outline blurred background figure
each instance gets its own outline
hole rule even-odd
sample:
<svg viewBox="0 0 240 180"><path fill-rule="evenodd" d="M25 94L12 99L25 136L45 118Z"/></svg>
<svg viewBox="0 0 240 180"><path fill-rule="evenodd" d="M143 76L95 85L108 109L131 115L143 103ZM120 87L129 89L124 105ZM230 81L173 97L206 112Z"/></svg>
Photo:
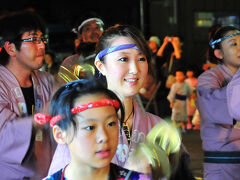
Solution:
<svg viewBox="0 0 240 180"><path fill-rule="evenodd" d="M185 81L185 79L184 72L179 70L179 71L176 72L176 82L171 86L169 94L167 97L170 103L170 107L172 108L172 112L171 119L175 124L176 126L181 128L182 132L186 132L187 118L187 105L186 107L187 98L189 98L191 91L188 85Z"/></svg>
<svg viewBox="0 0 240 180"><path fill-rule="evenodd" d="M192 123L194 131L195 130L200 130L201 120L199 112L197 108L196 109L193 115L191 123ZM196 102L197 96L197 92L195 88L192 92L191 97L193 97L195 100L195 104ZM196 107L196 104L195 105Z"/></svg>
<svg viewBox="0 0 240 180"><path fill-rule="evenodd" d="M194 114L196 110L195 102L196 100L196 93L194 94L195 93L191 93L188 99L187 100L187 119L188 117L187 129L191 129L192 127L192 119ZM186 74L186 78L185 81L189 86L191 90L191 92L193 92L196 88L197 86L197 79L198 78L194 77L194 73L193 70L187 70Z"/></svg>
<svg viewBox="0 0 240 180"><path fill-rule="evenodd" d="M56 59L55 53L52 51L47 51L45 54L44 63L42 67L40 69L41 71L45 71L50 73L51 74L55 77L56 77L58 72L59 66L58 61Z"/></svg>
<svg viewBox="0 0 240 180"><path fill-rule="evenodd" d="M160 46L160 41L158 37L156 36L151 36L148 42L148 45L151 51L151 59L149 63L149 68L147 77L144 82L143 87L139 90L140 94L141 100L146 111L148 111L148 110L154 114L159 115L158 112L158 106L156 97L157 97L158 90L160 86L161 81L160 83L159 74L160 68L158 65L160 61L158 60L157 51Z"/></svg>
<svg viewBox="0 0 240 180"><path fill-rule="evenodd" d="M163 117L167 117L171 116L171 110L169 102L166 97L168 96L170 89L172 84L176 82L175 76L176 70L181 68L182 54L182 47L183 43L181 42L179 37L174 36L176 37L165 36L162 44L158 50L157 53L159 64L158 66L159 78L161 82L161 86L160 87L157 95L159 110L159 115Z"/></svg>
<svg viewBox="0 0 240 180"><path fill-rule="evenodd" d="M78 72L80 69L83 73L83 68L86 74L85 74L84 78L87 78L95 73L94 61L95 55L95 46L99 39L102 34L104 25L103 21L96 13L91 11L82 16L81 17L77 22L75 27L71 30L77 35L77 39L75 41L75 54L68 57L64 60L60 66L58 76L59 74L60 81L62 81L65 83L74 80L83 78L83 76L79 76L79 74L83 74Z"/></svg>
<svg viewBox="0 0 240 180"><path fill-rule="evenodd" d="M149 49L150 47L151 53L152 55L151 60L149 64L150 65L149 70L150 71L151 71L154 78L158 80L159 78L160 72L159 74L160 68L161 67L159 63L161 63L161 61L159 61L159 57L157 56L157 52L160 46L160 39L156 36L151 36L148 41Z"/></svg>
<svg viewBox="0 0 240 180"><path fill-rule="evenodd" d="M182 58L182 51L181 47L183 44L180 40L180 38L178 37L172 37L166 36L164 39L163 43L159 49L157 53L157 56L162 57L162 59L164 62L163 66L162 66L164 74L163 75L164 80L165 79L167 88L170 88L172 84L175 81L168 81L173 78L172 77L173 75L174 77L176 72L180 67L180 63L182 62L178 61Z"/></svg>

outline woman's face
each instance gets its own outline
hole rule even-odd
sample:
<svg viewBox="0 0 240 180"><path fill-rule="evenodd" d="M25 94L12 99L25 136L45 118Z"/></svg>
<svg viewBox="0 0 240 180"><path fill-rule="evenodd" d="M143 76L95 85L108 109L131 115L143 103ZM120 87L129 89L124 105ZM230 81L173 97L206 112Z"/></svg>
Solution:
<svg viewBox="0 0 240 180"><path fill-rule="evenodd" d="M234 36L223 41L221 43L222 48L221 49L223 60L225 65L231 69L236 70L240 67L240 35L236 35L238 36ZM229 31L225 36L235 33L237 31Z"/></svg>
<svg viewBox="0 0 240 180"><path fill-rule="evenodd" d="M71 155L71 159L78 163L78 165L86 166L92 168L101 168L105 167L109 165L114 155L117 148L118 142L118 133L119 133L117 116L115 108L112 106L103 106L85 110L75 115L75 120L77 123L77 129L74 134L73 139L68 146L70 150ZM86 95L80 98L77 98L74 103L74 108L78 105L85 104L90 102L97 101L107 98L109 98L102 94L96 94L94 95Z"/></svg>
<svg viewBox="0 0 240 180"><path fill-rule="evenodd" d="M122 98L131 97L137 94L142 86L145 79L146 79L148 71L148 64L146 56L139 50L131 48L129 49L125 49L117 51L110 53L105 56L105 60L103 65L104 69L103 75L105 75L107 80L108 88L112 90L118 94ZM125 44L135 44L131 38L125 37L116 37L110 47Z"/></svg>

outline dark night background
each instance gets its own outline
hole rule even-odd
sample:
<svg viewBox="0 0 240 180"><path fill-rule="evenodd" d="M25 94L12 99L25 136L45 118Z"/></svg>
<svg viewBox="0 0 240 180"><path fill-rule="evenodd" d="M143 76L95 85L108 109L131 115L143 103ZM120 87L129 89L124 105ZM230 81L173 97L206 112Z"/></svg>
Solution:
<svg viewBox="0 0 240 180"><path fill-rule="evenodd" d="M113 1L105 0L78 0L74 1L40 0L21 0L17 1L9 0L0 4L0 16L5 13L28 8L34 8L43 18L47 24L49 31L49 36L50 40L49 44L49 48L59 53L72 53L73 47L73 43L75 36L71 31L77 19L87 11L94 11L101 16L105 23L105 27L119 23L136 25L143 32L147 40L152 34L157 36L162 40L166 35L171 36L179 36L184 43L183 48L184 60L183 60L187 68L190 67L194 69L197 73L201 73L201 66L206 61L205 56L208 41L207 38L208 26L204 26L200 27L196 25L196 16L199 12L204 14L203 19L210 14L213 22L222 17L235 16L235 22L239 23L240 1L238 0L174 0L118 0L120 1L112 0Z"/></svg>

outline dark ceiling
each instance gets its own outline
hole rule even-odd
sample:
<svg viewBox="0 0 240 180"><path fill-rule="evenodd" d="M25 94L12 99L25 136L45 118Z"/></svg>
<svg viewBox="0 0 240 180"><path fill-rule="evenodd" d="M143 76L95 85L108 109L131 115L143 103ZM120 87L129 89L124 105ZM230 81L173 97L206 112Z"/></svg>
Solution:
<svg viewBox="0 0 240 180"><path fill-rule="evenodd" d="M110 25L117 23L131 23L138 26L139 24L139 0L123 0L117 1L101 0L95 1L97 0L84 0L72 1L42 0L22 0L16 1L12 0L8 0L0 5L0 14L7 12L29 8L33 8L44 18L47 23L52 24L65 24L73 25L77 19L83 14L88 11L94 11L101 16L102 16L105 22Z"/></svg>
<svg viewBox="0 0 240 180"><path fill-rule="evenodd" d="M50 40L49 44L51 49L60 52L65 51L70 52L73 48L74 41L75 35L71 31L77 20L84 14L89 11L95 11L103 20L105 24L105 27L118 23L127 24L131 24L139 27L140 22L139 9L139 0L123 0L117 1L101 0L95 1L97 0L60 1L56 0L20 0L16 1L12 0L8 0L0 5L0 16L9 12L17 11L29 8L32 8L42 16L46 23L49 29L49 36Z"/></svg>

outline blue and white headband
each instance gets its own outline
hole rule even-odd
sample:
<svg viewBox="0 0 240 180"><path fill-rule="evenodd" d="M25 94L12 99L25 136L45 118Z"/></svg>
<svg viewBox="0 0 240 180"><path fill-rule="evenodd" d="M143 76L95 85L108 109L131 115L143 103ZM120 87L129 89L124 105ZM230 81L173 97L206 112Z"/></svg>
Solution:
<svg viewBox="0 0 240 180"><path fill-rule="evenodd" d="M214 41L212 39L209 43L213 50L215 48L215 44L221 42L226 39L230 38L234 36L240 35L240 31L236 31L238 32L231 34L227 36L225 36Z"/></svg>
<svg viewBox="0 0 240 180"><path fill-rule="evenodd" d="M112 46L114 47L107 48L99 52L96 57L95 60L96 61L101 59L106 55L113 52L120 50L132 48L138 50L139 50L139 49L136 44L121 44L123 45Z"/></svg>

